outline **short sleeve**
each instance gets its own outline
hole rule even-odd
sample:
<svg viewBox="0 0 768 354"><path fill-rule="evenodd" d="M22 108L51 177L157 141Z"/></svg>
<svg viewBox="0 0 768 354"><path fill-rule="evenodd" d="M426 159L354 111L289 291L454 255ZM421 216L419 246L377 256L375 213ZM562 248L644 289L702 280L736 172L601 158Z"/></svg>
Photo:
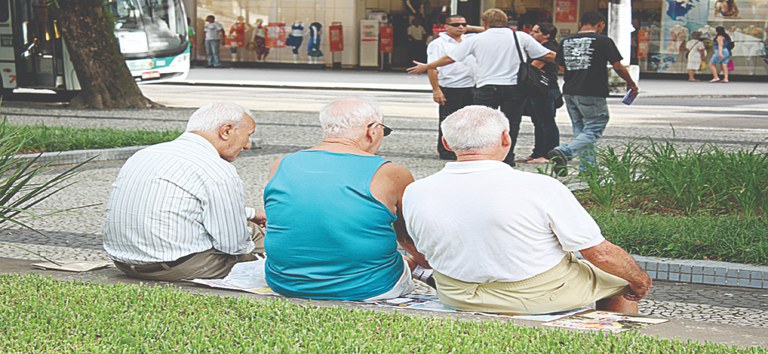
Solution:
<svg viewBox="0 0 768 354"><path fill-rule="evenodd" d="M552 195L546 206L546 214L551 228L558 239L563 249L568 252L578 251L584 249L595 246L605 240L598 225L595 221L567 188L559 182L554 182L552 189Z"/></svg>
<svg viewBox="0 0 768 354"><path fill-rule="evenodd" d="M463 61L466 57L470 55L472 50L474 47L475 39L476 37L472 37L463 40L460 44L451 50L448 54L450 58L457 62Z"/></svg>
<svg viewBox="0 0 768 354"><path fill-rule="evenodd" d="M623 58L620 53L613 40L608 37L605 37L606 49L606 58L608 63L612 64L622 60Z"/></svg>

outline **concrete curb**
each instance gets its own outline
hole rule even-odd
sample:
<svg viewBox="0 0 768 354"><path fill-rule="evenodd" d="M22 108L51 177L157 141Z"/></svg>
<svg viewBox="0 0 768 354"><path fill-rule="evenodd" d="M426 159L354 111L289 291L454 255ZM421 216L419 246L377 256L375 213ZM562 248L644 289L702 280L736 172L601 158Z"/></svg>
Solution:
<svg viewBox="0 0 768 354"><path fill-rule="evenodd" d="M361 91L394 92L403 92L432 93L432 89L426 84L387 84L365 83L348 83L300 82L288 82L266 81L261 82L247 81L219 80L188 80L180 82L169 82L157 83L153 85L194 86L231 87L260 88L291 89L316 90ZM685 99L718 98L728 97L729 98L768 98L768 94L757 92L753 94L714 95L708 94L698 95L692 94L670 96L665 94L643 93L643 98L662 98ZM621 98L624 94L611 94L609 98Z"/></svg>
<svg viewBox="0 0 768 354"><path fill-rule="evenodd" d="M654 280L668 281L684 283L714 285L763 289L768 289L768 266L762 266L725 262L701 260L685 260L632 255L641 268L645 270ZM91 158L95 161L125 160L146 146L135 146L97 150L85 150L42 153L39 159L40 162L49 162L53 160L57 164L74 164L81 163ZM570 190L582 189L586 187L583 182L568 184ZM16 156L25 159L32 159L40 154L23 154ZM260 146L260 139L253 139L254 149Z"/></svg>
<svg viewBox="0 0 768 354"><path fill-rule="evenodd" d="M768 266L759 266L727 262L700 260L684 260L633 255L637 263L655 280L668 281L684 283L712 285L764 289L768 289Z"/></svg>
<svg viewBox="0 0 768 354"><path fill-rule="evenodd" d="M81 150L57 152L45 152L41 154L34 153L32 154L20 154L15 156L25 161L39 156L38 162L43 163L52 163L57 165L62 164L76 164L84 162L90 159L94 161L109 161L127 159L136 152L146 147L144 146L136 146L132 147L126 147L105 149L93 150Z"/></svg>

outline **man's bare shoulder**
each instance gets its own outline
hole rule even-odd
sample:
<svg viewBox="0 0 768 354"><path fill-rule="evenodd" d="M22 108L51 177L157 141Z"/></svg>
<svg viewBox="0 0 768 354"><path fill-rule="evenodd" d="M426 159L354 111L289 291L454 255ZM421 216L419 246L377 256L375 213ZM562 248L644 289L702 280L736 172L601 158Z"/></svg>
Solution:
<svg viewBox="0 0 768 354"><path fill-rule="evenodd" d="M375 178L378 177L388 179L395 181L400 181L406 184L411 183L414 179L412 175L408 169L401 165L395 163L389 162L381 166L379 170L376 174Z"/></svg>

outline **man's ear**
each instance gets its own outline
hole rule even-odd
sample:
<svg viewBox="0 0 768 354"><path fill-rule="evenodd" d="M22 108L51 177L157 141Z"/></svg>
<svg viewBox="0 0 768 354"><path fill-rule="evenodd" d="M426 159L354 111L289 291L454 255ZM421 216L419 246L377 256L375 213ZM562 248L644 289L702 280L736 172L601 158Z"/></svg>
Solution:
<svg viewBox="0 0 768 354"><path fill-rule="evenodd" d="M511 147L511 138L509 132L510 131L504 130L502 133L502 138L501 142L503 147Z"/></svg>
<svg viewBox="0 0 768 354"><path fill-rule="evenodd" d="M449 145L444 136L440 138L442 139L441 140L443 145L448 151L453 151L453 150Z"/></svg>
<svg viewBox="0 0 768 354"><path fill-rule="evenodd" d="M234 128L233 124L229 123L221 126L218 131L219 133L219 137L223 140L229 140L230 136L231 135Z"/></svg>

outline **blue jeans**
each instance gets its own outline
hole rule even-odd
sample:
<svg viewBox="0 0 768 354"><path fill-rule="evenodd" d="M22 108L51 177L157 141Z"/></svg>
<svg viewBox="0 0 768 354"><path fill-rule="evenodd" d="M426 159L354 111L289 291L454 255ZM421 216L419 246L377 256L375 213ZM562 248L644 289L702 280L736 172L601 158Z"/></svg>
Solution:
<svg viewBox="0 0 768 354"><path fill-rule="evenodd" d="M531 156L532 158L547 157L548 152L559 145L559 129L555 121L556 112L555 103L556 99L562 94L557 86L549 90L547 95L543 97L529 97L526 110L530 114L532 122L534 126L534 135L535 139L534 146Z"/></svg>
<svg viewBox="0 0 768 354"><path fill-rule="evenodd" d="M515 167L515 156L514 151L519 132L522 114L528 97L521 91L517 85L486 85L475 89L474 105L483 105L495 109L499 108L509 121L510 125L511 148L508 154L503 162Z"/></svg>
<svg viewBox="0 0 768 354"><path fill-rule="evenodd" d="M208 65L216 67L220 66L220 40L205 40L205 47L208 58Z"/></svg>
<svg viewBox="0 0 768 354"><path fill-rule="evenodd" d="M595 148L597 141L602 135L609 120L609 113L606 98L602 97L567 95L564 95L565 103L572 123L573 133L573 140L569 143L558 146L556 149L562 151L569 159L579 155L580 161L579 167L580 171L587 171L587 165L596 165Z"/></svg>

